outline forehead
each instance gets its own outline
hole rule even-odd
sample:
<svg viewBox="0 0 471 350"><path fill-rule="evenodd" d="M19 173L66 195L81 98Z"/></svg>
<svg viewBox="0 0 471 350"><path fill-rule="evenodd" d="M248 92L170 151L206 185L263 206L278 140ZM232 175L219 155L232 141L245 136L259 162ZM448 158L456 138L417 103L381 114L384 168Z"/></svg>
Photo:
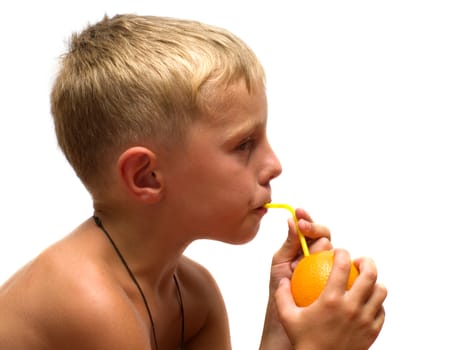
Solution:
<svg viewBox="0 0 471 350"><path fill-rule="evenodd" d="M250 91L242 79L236 83L230 85L226 87L214 88L210 91L203 92L205 102L204 103L205 107L202 117L205 123L213 126L244 125L249 126L255 124L266 123L267 113L267 101L264 85L257 86Z"/></svg>
<svg viewBox="0 0 471 350"><path fill-rule="evenodd" d="M183 163L193 164L202 154L205 161L210 154L215 154L234 147L244 139L252 136L256 137L266 132L267 114L267 100L264 88L254 89L250 94L244 84L237 84L218 91L219 96L209 100L208 106L200 116L189 125L183 140L170 149L169 161L175 161L181 165L181 159L191 160Z"/></svg>

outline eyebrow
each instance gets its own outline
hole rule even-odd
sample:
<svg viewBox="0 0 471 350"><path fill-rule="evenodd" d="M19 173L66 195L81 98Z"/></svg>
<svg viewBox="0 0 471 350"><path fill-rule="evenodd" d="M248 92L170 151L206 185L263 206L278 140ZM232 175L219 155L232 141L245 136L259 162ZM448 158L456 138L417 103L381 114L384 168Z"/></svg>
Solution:
<svg viewBox="0 0 471 350"><path fill-rule="evenodd" d="M233 127L227 129L224 133L224 137L227 139L232 139L241 135L249 134L258 129L266 124L266 119L256 118L258 119L248 119L246 120L242 123L240 123Z"/></svg>

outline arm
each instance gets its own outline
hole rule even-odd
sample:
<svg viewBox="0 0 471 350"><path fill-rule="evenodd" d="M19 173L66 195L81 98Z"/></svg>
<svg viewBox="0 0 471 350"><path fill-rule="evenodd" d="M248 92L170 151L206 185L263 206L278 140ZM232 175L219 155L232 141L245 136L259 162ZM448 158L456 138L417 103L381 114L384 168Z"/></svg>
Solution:
<svg viewBox="0 0 471 350"><path fill-rule="evenodd" d="M228 317L223 297L217 284L213 277L208 270L199 264L187 258L183 258L183 263L178 272L184 289L185 321L188 326L188 331L191 335L189 340L185 343L185 350L200 349L214 349L231 350L229 324Z"/></svg>

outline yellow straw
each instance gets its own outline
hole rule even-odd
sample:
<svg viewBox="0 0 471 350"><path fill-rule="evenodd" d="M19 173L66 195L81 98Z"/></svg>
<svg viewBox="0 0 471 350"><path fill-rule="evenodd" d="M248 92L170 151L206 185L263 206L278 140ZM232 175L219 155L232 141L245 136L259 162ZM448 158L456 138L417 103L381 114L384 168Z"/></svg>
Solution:
<svg viewBox="0 0 471 350"><path fill-rule="evenodd" d="M298 225L298 221L295 212L294 208L287 204L277 203L268 203L264 205L267 208L280 208L289 210L291 213L296 226L297 233L299 238L304 255L304 256L308 256L310 255L308 247L304 236L300 230Z"/></svg>

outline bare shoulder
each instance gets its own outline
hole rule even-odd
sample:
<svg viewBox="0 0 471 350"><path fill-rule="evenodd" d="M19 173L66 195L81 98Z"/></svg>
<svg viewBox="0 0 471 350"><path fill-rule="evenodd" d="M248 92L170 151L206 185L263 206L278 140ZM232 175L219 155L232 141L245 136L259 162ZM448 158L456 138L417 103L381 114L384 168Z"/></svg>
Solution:
<svg viewBox="0 0 471 350"><path fill-rule="evenodd" d="M187 286L192 288L195 293L202 293L215 294L215 296L219 294L219 289L217 283L212 275L208 270L208 269L199 263L185 256L182 256L178 268L177 272L180 280Z"/></svg>
<svg viewBox="0 0 471 350"><path fill-rule="evenodd" d="M203 266L187 257L183 256L177 270L178 279L181 285L185 316L185 321L188 325L186 331L186 339L190 338L192 340L185 344L185 349L231 349L227 312L225 306L224 300L216 281L208 270Z"/></svg>
<svg viewBox="0 0 471 350"><path fill-rule="evenodd" d="M108 275L103 264L98 264L88 257L86 253L78 249L74 252L67 243L60 243L48 249L23 268L0 288L0 349L50 349L54 348L81 349L132 349L150 349L147 328L130 308L115 282Z"/></svg>

